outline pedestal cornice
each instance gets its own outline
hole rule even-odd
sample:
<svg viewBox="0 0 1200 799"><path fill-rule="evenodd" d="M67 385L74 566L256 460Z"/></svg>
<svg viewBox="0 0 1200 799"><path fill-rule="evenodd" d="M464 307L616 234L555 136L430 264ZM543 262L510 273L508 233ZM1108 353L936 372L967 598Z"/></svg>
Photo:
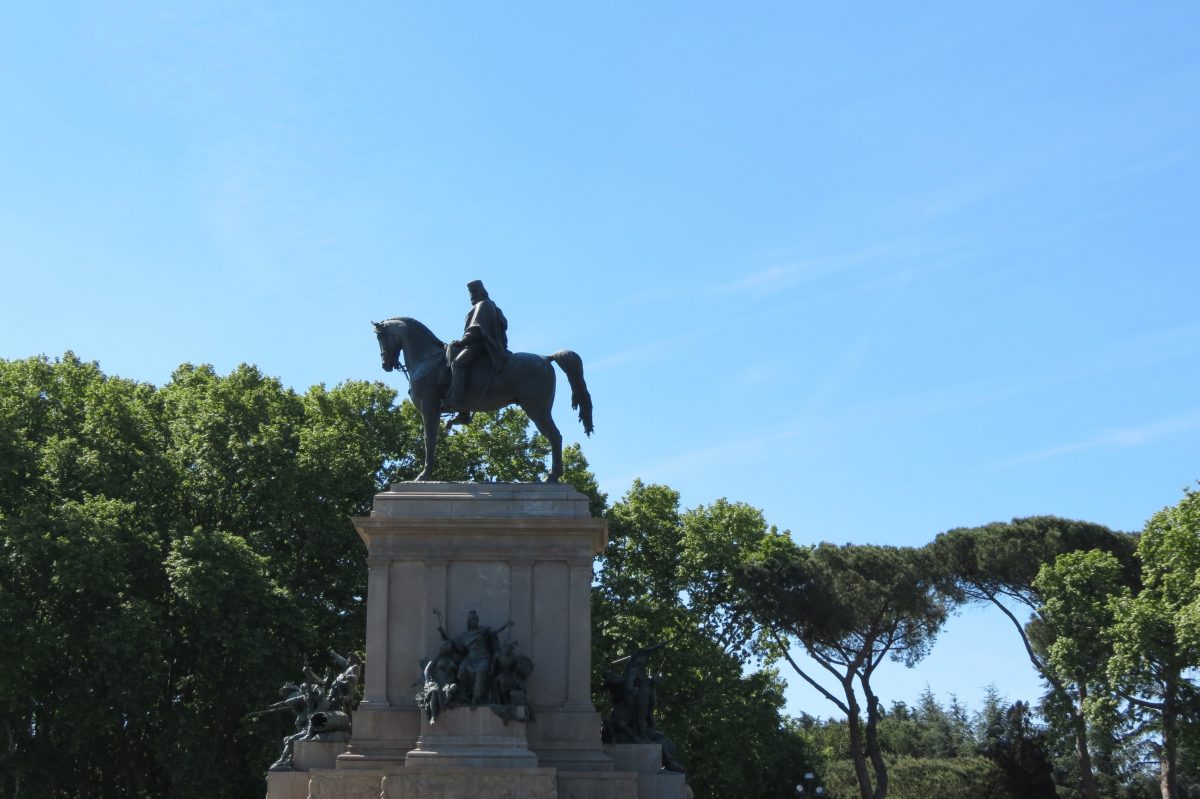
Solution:
<svg viewBox="0 0 1200 799"><path fill-rule="evenodd" d="M372 516L351 518L360 537L366 545L371 556L377 557L384 550L399 546L410 552L452 552L455 557L499 554L532 549L544 556L554 552L563 557L588 557L602 551L607 543L607 523L604 519L584 518L534 518L520 519L506 518L384 517Z"/></svg>

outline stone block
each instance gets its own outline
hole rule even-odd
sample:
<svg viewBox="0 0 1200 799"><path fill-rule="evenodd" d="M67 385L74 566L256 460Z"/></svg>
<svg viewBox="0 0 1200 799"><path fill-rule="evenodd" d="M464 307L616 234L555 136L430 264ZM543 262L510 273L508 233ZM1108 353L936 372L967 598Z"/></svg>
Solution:
<svg viewBox="0 0 1200 799"><path fill-rule="evenodd" d="M604 746L604 751L612 757L614 770L623 771L632 771L639 774L657 774L662 768L662 759L661 748L660 744L616 744Z"/></svg>
<svg viewBox="0 0 1200 799"><path fill-rule="evenodd" d="M421 712L415 707L397 707L363 704L354 712L353 737L345 752L338 759L338 768L389 768L403 765L407 752L414 748L419 734Z"/></svg>
<svg viewBox="0 0 1200 799"><path fill-rule="evenodd" d="M591 518L586 497L566 484L438 483L394 483L386 492L376 495L371 515L398 518L508 518L513 519L536 518Z"/></svg>
<svg viewBox="0 0 1200 799"><path fill-rule="evenodd" d="M557 775L558 799L638 799L638 788L637 775L628 771L559 771Z"/></svg>
<svg viewBox="0 0 1200 799"><path fill-rule="evenodd" d="M405 762L407 768L438 769L463 767L514 768L537 768L538 758L527 746L524 723L515 721L507 723L488 707L459 707L439 714L434 724L422 717L421 732L416 748L407 754Z"/></svg>
<svg viewBox="0 0 1200 799"><path fill-rule="evenodd" d="M686 784L685 774L665 771L661 771L655 774L637 774L638 790L638 799L686 799L691 790Z"/></svg>
<svg viewBox="0 0 1200 799"><path fill-rule="evenodd" d="M310 778L308 772L298 771L270 771L267 775L267 799L308 799Z"/></svg>
<svg viewBox="0 0 1200 799"><path fill-rule="evenodd" d="M692 793L687 785L685 775L677 772L664 771L657 774L657 792L656 799L686 799Z"/></svg>
<svg viewBox="0 0 1200 799"><path fill-rule="evenodd" d="M307 771L313 769L330 769L335 768L337 757L345 751L347 746L348 736L343 734L331 740L307 740L297 741L294 745L293 766L298 771Z"/></svg>
<svg viewBox="0 0 1200 799"><path fill-rule="evenodd" d="M600 747L600 716L592 707L584 709L551 709L535 708L534 720L527 725L527 733L530 749L537 754L540 765L564 770L607 771L614 769L612 760Z"/></svg>
<svg viewBox="0 0 1200 799"><path fill-rule="evenodd" d="M380 799L385 772L365 769L339 770L316 770L309 772L310 780L310 791L308 799Z"/></svg>
<svg viewBox="0 0 1200 799"><path fill-rule="evenodd" d="M661 746L657 744L617 744L604 746L604 751L611 756L615 769L619 772L636 774L638 799L687 799L691 792L686 783L685 774L667 771L662 768Z"/></svg>
<svg viewBox="0 0 1200 799"><path fill-rule="evenodd" d="M526 768L459 767L442 769L409 768L387 774L382 782L383 790L380 799L556 799L557 788L554 769Z"/></svg>
<svg viewBox="0 0 1200 799"><path fill-rule="evenodd" d="M527 743L542 766L576 770L605 770L609 759L600 751L598 717L591 703L590 640L590 596L593 555L603 548L607 534L605 521L589 517L586 497L566 485L423 483L395 485L375 497L371 515L352 520L368 549L367 662L364 678L364 699L355 717L353 738L347 752L338 759L339 768L392 766L407 761L406 752L416 747L418 711L413 699L420 676L419 659L434 656L441 641L434 609L440 610L451 635L464 626L468 610L477 609L483 624L498 627L512 620L511 635L536 666L527 684L528 699L535 712ZM392 713L413 713L403 720Z"/></svg>

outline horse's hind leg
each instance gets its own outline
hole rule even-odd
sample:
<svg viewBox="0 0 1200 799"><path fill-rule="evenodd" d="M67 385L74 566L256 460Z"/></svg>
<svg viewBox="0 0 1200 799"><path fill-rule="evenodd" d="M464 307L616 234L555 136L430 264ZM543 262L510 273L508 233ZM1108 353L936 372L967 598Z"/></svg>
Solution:
<svg viewBox="0 0 1200 799"><path fill-rule="evenodd" d="M562 455L562 437L550 414L549 409L535 413L530 408L524 408L537 429L548 441L551 448L552 462L551 469L546 479L546 483L557 483L562 476L564 471Z"/></svg>

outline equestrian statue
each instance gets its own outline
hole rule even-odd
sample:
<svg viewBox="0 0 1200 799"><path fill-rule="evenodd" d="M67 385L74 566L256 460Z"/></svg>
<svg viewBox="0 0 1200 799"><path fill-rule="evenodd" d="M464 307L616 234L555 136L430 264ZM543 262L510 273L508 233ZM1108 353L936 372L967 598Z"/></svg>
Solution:
<svg viewBox="0 0 1200 799"><path fill-rule="evenodd" d="M507 321L479 280L468 283L472 306L465 323L462 338L447 345L420 322L408 317L397 317L374 323L384 371L402 370L410 380L409 396L422 416L425 442L425 463L416 481L431 480L436 466L436 447L442 414L453 414L446 427L469 422L472 411L495 411L512 404L518 404L550 444L553 461L546 482L556 483L563 474L562 437L551 416L556 380L552 362L565 372L572 390L572 408L577 410L586 434L592 435L592 401L584 380L582 360L575 352L563 349L549 356L510 352L507 348Z"/></svg>

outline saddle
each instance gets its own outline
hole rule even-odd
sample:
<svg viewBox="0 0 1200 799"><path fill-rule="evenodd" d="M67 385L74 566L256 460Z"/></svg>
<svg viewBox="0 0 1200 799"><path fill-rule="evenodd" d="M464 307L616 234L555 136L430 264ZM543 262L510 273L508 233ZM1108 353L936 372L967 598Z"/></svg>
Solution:
<svg viewBox="0 0 1200 799"><path fill-rule="evenodd" d="M479 358L468 367L464 388L463 401L468 406L474 407L480 405L504 371L504 364L498 369L494 369L490 358L485 356ZM449 392L452 378L450 363L459 351L448 343L445 347L446 355L436 381L439 399L444 399Z"/></svg>

